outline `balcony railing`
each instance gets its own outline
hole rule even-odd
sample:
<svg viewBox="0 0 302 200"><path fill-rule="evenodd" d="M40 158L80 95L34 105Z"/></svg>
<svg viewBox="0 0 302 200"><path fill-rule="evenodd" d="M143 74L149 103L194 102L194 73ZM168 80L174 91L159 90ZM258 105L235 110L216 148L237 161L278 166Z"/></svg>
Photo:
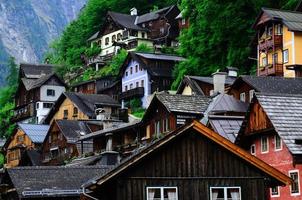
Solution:
<svg viewBox="0 0 302 200"><path fill-rule="evenodd" d="M259 50L263 52L266 51L273 49L281 48L283 43L283 36L281 35L273 35L275 36L270 36L265 39L260 40L259 43Z"/></svg>
<svg viewBox="0 0 302 200"><path fill-rule="evenodd" d="M269 64L263 67L259 67L258 71L258 75L261 76L283 76L283 64L276 63L274 64Z"/></svg>
<svg viewBox="0 0 302 200"><path fill-rule="evenodd" d="M138 87L124 92L122 92L121 97L121 99L125 99L125 100L137 97L143 97L144 95L144 87Z"/></svg>
<svg viewBox="0 0 302 200"><path fill-rule="evenodd" d="M34 103L32 103L16 108L14 111L14 116L12 120L15 122L20 120L28 118L34 116L35 108Z"/></svg>

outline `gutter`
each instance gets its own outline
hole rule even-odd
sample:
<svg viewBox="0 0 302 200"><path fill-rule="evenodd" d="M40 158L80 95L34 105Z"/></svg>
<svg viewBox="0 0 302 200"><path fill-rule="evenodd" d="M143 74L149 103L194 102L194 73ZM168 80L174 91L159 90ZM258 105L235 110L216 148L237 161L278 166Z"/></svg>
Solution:
<svg viewBox="0 0 302 200"><path fill-rule="evenodd" d="M96 198L87 194L84 187L83 188L83 193L82 194L87 197L94 200L100 200Z"/></svg>

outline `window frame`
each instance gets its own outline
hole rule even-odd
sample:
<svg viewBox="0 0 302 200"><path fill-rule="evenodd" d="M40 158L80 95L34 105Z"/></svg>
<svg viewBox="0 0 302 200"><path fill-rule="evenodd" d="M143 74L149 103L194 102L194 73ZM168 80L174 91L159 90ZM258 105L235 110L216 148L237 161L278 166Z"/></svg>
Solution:
<svg viewBox="0 0 302 200"><path fill-rule="evenodd" d="M290 50L286 49L282 51L282 55L283 61L284 64L289 62L289 51ZM285 60L285 52L287 52L287 60Z"/></svg>
<svg viewBox="0 0 302 200"><path fill-rule="evenodd" d="M280 190L279 186L276 186L277 190L277 194L273 194L273 188L270 188L270 191L271 197L280 197Z"/></svg>
<svg viewBox="0 0 302 200"><path fill-rule="evenodd" d="M228 186L222 187L224 186L218 187L220 186L216 186L214 187L210 187L210 200L212 200L212 189L224 189L224 195L227 194L227 189L239 189L239 198L240 196L239 200L242 200L241 189L241 187L239 186ZM228 199L227 196L224 196L224 200L227 200Z"/></svg>
<svg viewBox="0 0 302 200"><path fill-rule="evenodd" d="M292 178L291 176L292 175L290 174L297 173L298 181L298 193L292 193L292 185L290 185L290 195L293 196L299 196L300 194L300 183L299 170L291 170L287 173L289 173L289 177Z"/></svg>
<svg viewBox="0 0 302 200"><path fill-rule="evenodd" d="M164 189L176 189L176 200L178 200L178 187L176 186L147 186L146 189L146 200L149 200L148 195L148 190L151 189L160 189L161 196L160 199L163 200L164 200L164 195L163 197L164 191Z"/></svg>
<svg viewBox="0 0 302 200"><path fill-rule="evenodd" d="M240 101L246 102L246 96L245 92L241 92L243 93L240 93ZM244 95L244 100L242 100L243 98Z"/></svg>
<svg viewBox="0 0 302 200"><path fill-rule="evenodd" d="M53 89L47 89L46 91L46 95L49 97L50 96L55 97L55 90Z"/></svg>
<svg viewBox="0 0 302 200"><path fill-rule="evenodd" d="M264 154L269 152L269 137L267 136L262 136L261 139L260 144L261 142L261 153ZM266 143L267 149L265 152L263 149L263 138L266 138Z"/></svg>
<svg viewBox="0 0 302 200"><path fill-rule="evenodd" d="M274 137L274 141L275 151L281 151L283 149L282 146L282 140L280 136L279 135L275 135ZM277 138L279 138L280 144L280 148L277 148L276 143L277 145Z"/></svg>
<svg viewBox="0 0 302 200"><path fill-rule="evenodd" d="M250 148L250 151L251 155L254 155L255 157L256 153L256 145L254 144L252 144ZM254 153L252 152L253 146L254 148Z"/></svg>
<svg viewBox="0 0 302 200"><path fill-rule="evenodd" d="M255 91L256 90L252 89L250 90L249 91L249 102L251 102L253 98Z"/></svg>

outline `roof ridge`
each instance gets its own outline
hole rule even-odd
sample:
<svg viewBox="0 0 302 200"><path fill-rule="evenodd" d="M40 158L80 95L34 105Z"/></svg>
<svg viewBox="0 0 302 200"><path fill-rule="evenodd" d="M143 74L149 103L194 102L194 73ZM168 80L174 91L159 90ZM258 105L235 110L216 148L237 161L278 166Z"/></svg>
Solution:
<svg viewBox="0 0 302 200"><path fill-rule="evenodd" d="M281 9L273 8L264 7L260 8L264 11L267 10L277 11L282 12L286 12L298 14L302 14L302 12L289 10Z"/></svg>

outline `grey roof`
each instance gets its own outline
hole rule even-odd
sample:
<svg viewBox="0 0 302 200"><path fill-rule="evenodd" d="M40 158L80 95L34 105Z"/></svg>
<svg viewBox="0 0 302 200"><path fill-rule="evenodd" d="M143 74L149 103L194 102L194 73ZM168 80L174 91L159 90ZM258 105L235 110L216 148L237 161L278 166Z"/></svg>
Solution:
<svg viewBox="0 0 302 200"><path fill-rule="evenodd" d="M99 36L100 31L99 31L94 34L88 39L87 40L87 41L91 41L97 39Z"/></svg>
<svg viewBox="0 0 302 200"><path fill-rule="evenodd" d="M225 94L219 94L215 99L213 102L213 105L211 109L210 113L224 113L229 112L244 113L247 111L248 107L248 103L243 102L239 100L238 100L232 96Z"/></svg>
<svg viewBox="0 0 302 200"><path fill-rule="evenodd" d="M213 84L213 77L209 77L195 76L187 76L191 79L198 81L207 83L212 84ZM237 78L230 77L226 77L225 84L226 85L232 85L236 79Z"/></svg>
<svg viewBox="0 0 302 200"><path fill-rule="evenodd" d="M18 123L18 127L31 139L33 143L43 143L44 140L46 136L50 126L49 125L33 124L26 124Z"/></svg>
<svg viewBox="0 0 302 200"><path fill-rule="evenodd" d="M162 54L146 53L139 53L137 52L136 54L144 58L148 59L161 60L175 61L177 62L186 60L185 59L185 58L173 55Z"/></svg>
<svg viewBox="0 0 302 200"><path fill-rule="evenodd" d="M25 197L33 197L37 198L56 196L79 196L82 190L81 185L88 180L98 175L105 174L112 167L106 166L89 166L73 167L45 166L39 166L34 167L19 167L8 169L8 174L20 198Z"/></svg>
<svg viewBox="0 0 302 200"><path fill-rule="evenodd" d="M113 12L109 11L108 14L115 22L123 27L130 29L137 30L144 30L146 31L147 29L141 27L135 24L135 19L136 21L137 16L125 14Z"/></svg>
<svg viewBox="0 0 302 200"><path fill-rule="evenodd" d="M265 76L267 77L261 76L253 76L246 75L238 77L238 81L242 80L248 84L256 90L256 92L273 93L297 94L302 94L302 89L301 91L302 85L302 78L289 78L273 76ZM237 79L234 84L235 87L235 85L237 81ZM239 85L241 85L240 82Z"/></svg>
<svg viewBox="0 0 302 200"><path fill-rule="evenodd" d="M62 85L66 85L65 84L56 74L52 73L51 74L43 75L39 78L37 79L35 79L21 78L21 80L23 83L27 91L31 90L35 88L40 87L51 78L54 76L58 78L62 83Z"/></svg>
<svg viewBox="0 0 302 200"><path fill-rule="evenodd" d="M282 20L283 23L287 26L290 31L302 31L302 14L301 12L289 11L266 8L262 8L263 12L267 13L272 19Z"/></svg>
<svg viewBox="0 0 302 200"><path fill-rule="evenodd" d="M80 137L81 136L91 133L91 131L86 122L85 121L67 120L56 120L56 122L63 135L64 135L67 140L67 142L71 143L75 143Z"/></svg>
<svg viewBox="0 0 302 200"><path fill-rule="evenodd" d="M101 154L96 154L98 155L94 155L86 157L77 158L71 161L71 163L68 163L67 166L88 166L97 164L101 159Z"/></svg>
<svg viewBox="0 0 302 200"><path fill-rule="evenodd" d="M20 66L20 71L22 75L24 75L25 78L41 78L41 76L46 76L44 75L50 74L54 72L54 67L53 65L39 64L35 64L21 63Z"/></svg>
<svg viewBox="0 0 302 200"><path fill-rule="evenodd" d="M150 12L143 15L139 16L138 17L136 20L136 24L140 24L146 22L147 22L158 19L163 13L164 15L170 11L172 8L173 10L174 5L172 6L166 7L153 12Z"/></svg>
<svg viewBox="0 0 302 200"><path fill-rule="evenodd" d="M291 153L296 154L302 154L302 146L298 144L294 144L296 139L302 139L302 95L280 94L270 94L256 93L256 97L259 102L261 106L273 125L276 131L282 139Z"/></svg>
<svg viewBox="0 0 302 200"><path fill-rule="evenodd" d="M84 94L80 93L66 92L65 95L67 97L84 113L90 117L94 117L95 115L95 110L99 105L105 106L120 107L120 104L115 100L111 97L107 95L99 94Z"/></svg>
<svg viewBox="0 0 302 200"><path fill-rule="evenodd" d="M154 98L156 98L171 112L189 113L196 114L203 114L206 110L211 100L210 98L204 96L198 95L191 96L187 95L173 94L175 95L164 93L157 93L159 94L155 94Z"/></svg>
<svg viewBox="0 0 302 200"><path fill-rule="evenodd" d="M29 161L31 163L24 163L25 164L28 166L30 166L27 164L30 164L32 166L41 166L42 164L41 159L41 155L39 151L34 149L27 149L22 153L24 153L21 157L21 161L19 166L23 166L22 160L25 158L28 158L28 161L27 162Z"/></svg>
<svg viewBox="0 0 302 200"><path fill-rule="evenodd" d="M234 143L239 131L244 118L243 116L232 116L210 115L209 118L209 122L214 131L220 134L220 135Z"/></svg>

